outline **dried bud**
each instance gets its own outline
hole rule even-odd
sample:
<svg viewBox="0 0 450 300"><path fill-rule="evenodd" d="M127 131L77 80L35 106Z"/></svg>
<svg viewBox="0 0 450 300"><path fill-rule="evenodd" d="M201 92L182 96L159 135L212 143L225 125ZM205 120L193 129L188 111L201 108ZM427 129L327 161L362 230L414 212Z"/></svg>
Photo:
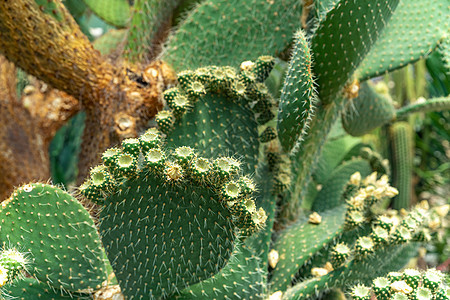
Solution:
<svg viewBox="0 0 450 300"><path fill-rule="evenodd" d="M269 296L268 300L280 300L282 299L283 293L282 291L278 291L274 293Z"/></svg>
<svg viewBox="0 0 450 300"><path fill-rule="evenodd" d="M330 272L326 269L324 268L312 268L311 273L314 277L319 277L327 275Z"/></svg>
<svg viewBox="0 0 450 300"><path fill-rule="evenodd" d="M311 214L310 213L309 220L308 222L312 224L320 224L322 220L322 217L316 212L315 212Z"/></svg>
<svg viewBox="0 0 450 300"><path fill-rule="evenodd" d="M273 249L269 252L268 257L269 265L273 268L275 268L279 260L279 255L277 250Z"/></svg>
<svg viewBox="0 0 450 300"><path fill-rule="evenodd" d="M413 288L408 285L405 281L396 281L391 284L391 289L395 292L400 292L406 294L410 294L413 290Z"/></svg>
<svg viewBox="0 0 450 300"><path fill-rule="evenodd" d="M353 174L350 178L350 182L351 184L359 186L361 182L361 176L360 172L357 172Z"/></svg>

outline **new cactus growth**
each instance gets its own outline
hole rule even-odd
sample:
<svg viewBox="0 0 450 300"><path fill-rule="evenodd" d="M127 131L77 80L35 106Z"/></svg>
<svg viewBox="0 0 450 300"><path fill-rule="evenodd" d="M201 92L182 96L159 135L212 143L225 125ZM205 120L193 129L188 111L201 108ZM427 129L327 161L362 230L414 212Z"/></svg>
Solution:
<svg viewBox="0 0 450 300"><path fill-rule="evenodd" d="M446 299L441 297L446 297L445 292L448 288L443 280L442 281L444 275L439 271L431 269L425 272L421 272L413 269L408 269L400 273L389 273L388 278L380 277L373 280L371 291L375 292L376 300L390 299L388 300L403 299L426 300L437 299ZM433 284L434 288L428 288L425 279L427 276L433 278ZM353 291L361 287L358 285L353 288ZM352 294L353 299L361 299L356 296Z"/></svg>
<svg viewBox="0 0 450 300"><path fill-rule="evenodd" d="M0 57L0 119L2 115L0 131L0 192L12 195L0 204L0 298L37 299L104 299L111 296L127 299L317 299L334 289L355 299L397 299L438 300L450 298L448 288L437 270L422 272L410 269L397 274L416 253L420 243L432 239L449 210L422 204L411 207L412 129L406 118L414 113L449 109L448 96L438 97L396 108L387 92L380 92L368 79L420 59L446 39L445 1L377 0L304 1L216 0L201 1L113 0L102 9L104 1L18 0L0 2L0 53L7 58ZM79 185L75 193L35 180L48 178L49 171L37 179L33 170L63 119L80 110L86 111L86 126L80 160ZM16 70L7 59L49 85L51 92L66 99L47 103L37 79L17 97ZM389 126L394 157L390 163L383 156L387 150L358 137L381 126ZM89 32L85 17L93 13L113 27L92 45L83 32ZM14 153L26 153L23 168L16 163L3 164ZM68 113L60 118L41 109L55 106ZM384 210L394 196L393 208L409 208L400 214ZM23 169L14 181L2 180L19 167ZM409 17L417 15L424 23Z"/></svg>

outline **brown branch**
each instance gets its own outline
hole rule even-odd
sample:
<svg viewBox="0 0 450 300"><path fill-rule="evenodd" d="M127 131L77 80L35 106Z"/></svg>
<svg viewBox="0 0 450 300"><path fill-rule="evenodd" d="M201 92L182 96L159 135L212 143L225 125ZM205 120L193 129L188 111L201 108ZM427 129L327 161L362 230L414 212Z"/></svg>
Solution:
<svg viewBox="0 0 450 300"><path fill-rule="evenodd" d="M0 5L0 52L22 69L54 87L73 96L81 101L81 106L87 111L87 124L84 137L80 162L80 177L85 176L89 166L97 162L100 153L109 146L128 136L134 136L162 106L161 93L165 86L173 82L175 78L170 68L160 62L155 62L146 68L130 65L124 62L114 65L106 60L91 45L60 0L53 0L57 8L51 12L47 12L38 6L34 0L1 0ZM129 75L130 71L138 77L144 79L139 82ZM125 123L133 125L126 128Z"/></svg>
<svg viewBox="0 0 450 300"><path fill-rule="evenodd" d="M0 126L0 201L7 198L16 186L27 182L39 180L48 180L50 176L50 170L48 148L52 138L58 129L72 116L78 111L78 101L71 97L61 92L47 88L43 84L36 80L30 85L25 88L23 97L19 100L16 94L16 70L13 64L7 61L4 57L0 56L0 122L3 126Z"/></svg>

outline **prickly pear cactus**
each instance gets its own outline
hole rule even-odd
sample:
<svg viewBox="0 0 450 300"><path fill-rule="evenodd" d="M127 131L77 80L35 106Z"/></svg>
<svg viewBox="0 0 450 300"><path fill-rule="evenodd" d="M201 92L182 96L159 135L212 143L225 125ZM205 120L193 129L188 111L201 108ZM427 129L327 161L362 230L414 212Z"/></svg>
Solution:
<svg viewBox="0 0 450 300"><path fill-rule="evenodd" d="M387 94L380 93L366 80L418 60L441 44L439 51L446 52L448 25L444 0L304 1L213 0L201 1L116 0L112 1L66 1L19 0L0 2L0 53L31 74L81 100L76 109L87 110L84 155L100 159L85 170L75 196L51 184L37 183L22 185L0 206L0 295L22 299L103 299L107 296L128 299L317 299L331 289L338 289L356 299L368 299L372 292L380 299L448 299L448 291L437 273L430 271L423 274L410 270L395 275L417 252L420 243L429 242L448 212L448 206L432 207L423 202L402 213L387 211L382 207L409 208L411 203L412 131L407 120L412 113L449 109L449 96L437 97L396 108ZM388 124L390 129L392 177L382 147L365 134ZM1 85L7 74L0 61L0 101L17 89ZM91 44L82 31L94 38L96 25L107 32ZM1 104L0 111L6 106L8 121L14 106ZM30 115L29 100L23 101L26 110ZM102 151L88 151L96 143ZM36 124L47 126L46 118ZM20 19L24 26L11 22ZM35 112L40 116L56 115Z"/></svg>
<svg viewBox="0 0 450 300"><path fill-rule="evenodd" d="M177 147L171 151L163 143L159 130L150 129L138 139L127 139L122 144L122 149L109 149L103 156L104 165L92 169L90 179L82 186L81 191L86 197L103 205L100 216L100 235L124 295L129 298L146 299L154 299L171 295L180 289L206 279L217 273L227 264L238 240L246 237L265 225L266 216L263 209L258 209L252 196L254 187L249 185L250 179L243 177L239 162L233 158L224 156L210 159L198 155L193 148L186 146Z"/></svg>

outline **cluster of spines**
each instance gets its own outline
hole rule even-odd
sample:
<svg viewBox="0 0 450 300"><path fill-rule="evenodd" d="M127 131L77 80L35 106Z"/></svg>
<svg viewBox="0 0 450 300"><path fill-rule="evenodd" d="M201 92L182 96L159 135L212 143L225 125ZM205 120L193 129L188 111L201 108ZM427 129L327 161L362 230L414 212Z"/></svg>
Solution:
<svg viewBox="0 0 450 300"><path fill-rule="evenodd" d="M358 285L353 288L351 294L353 299L364 300L371 300L372 294L376 296L376 300L398 300L402 299L417 300L440 300L449 299L450 295L450 288L444 284L443 279L444 275L439 271L432 269L422 272L412 269L406 269L403 273L395 272L391 272L385 277L379 277L373 280L372 285L370 288L363 285Z"/></svg>
<svg viewBox="0 0 450 300"><path fill-rule="evenodd" d="M262 125L274 118L273 110L273 100L267 88L264 83L274 65L274 58L269 56L261 56L255 62L247 61L242 63L239 71L227 66L223 67L213 66L199 68L194 71L190 70L183 71L178 74L178 86L169 89L164 92L164 99L169 109L160 111L155 118L160 130L166 134L170 133L176 120L181 118L184 114L192 109L198 99L208 93L224 94L233 101L240 102L243 98L257 115L258 124Z"/></svg>
<svg viewBox="0 0 450 300"><path fill-rule="evenodd" d="M29 262L26 255L14 248L5 249L0 252L0 289L7 284L11 284L14 280L22 276L22 272L26 272ZM2 298L1 291L0 292L0 298Z"/></svg>
<svg viewBox="0 0 450 300"><path fill-rule="evenodd" d="M222 202L230 211L235 218L235 223L243 235L249 235L264 225L266 218L265 212L262 208L258 210L252 197L256 187L252 179L241 175L240 162L233 158L224 156L212 160L198 156L191 147L183 146L176 148L170 153L161 147L163 141L160 132L154 128L150 128L137 139L127 139L123 141L121 148L112 148L105 151L102 156L103 164L91 169L90 176L79 188L80 192L88 199L101 205L106 197L114 193L117 186L126 180L139 177L141 173L149 174L163 180L168 184L187 184L202 185L216 192L218 201Z"/></svg>

